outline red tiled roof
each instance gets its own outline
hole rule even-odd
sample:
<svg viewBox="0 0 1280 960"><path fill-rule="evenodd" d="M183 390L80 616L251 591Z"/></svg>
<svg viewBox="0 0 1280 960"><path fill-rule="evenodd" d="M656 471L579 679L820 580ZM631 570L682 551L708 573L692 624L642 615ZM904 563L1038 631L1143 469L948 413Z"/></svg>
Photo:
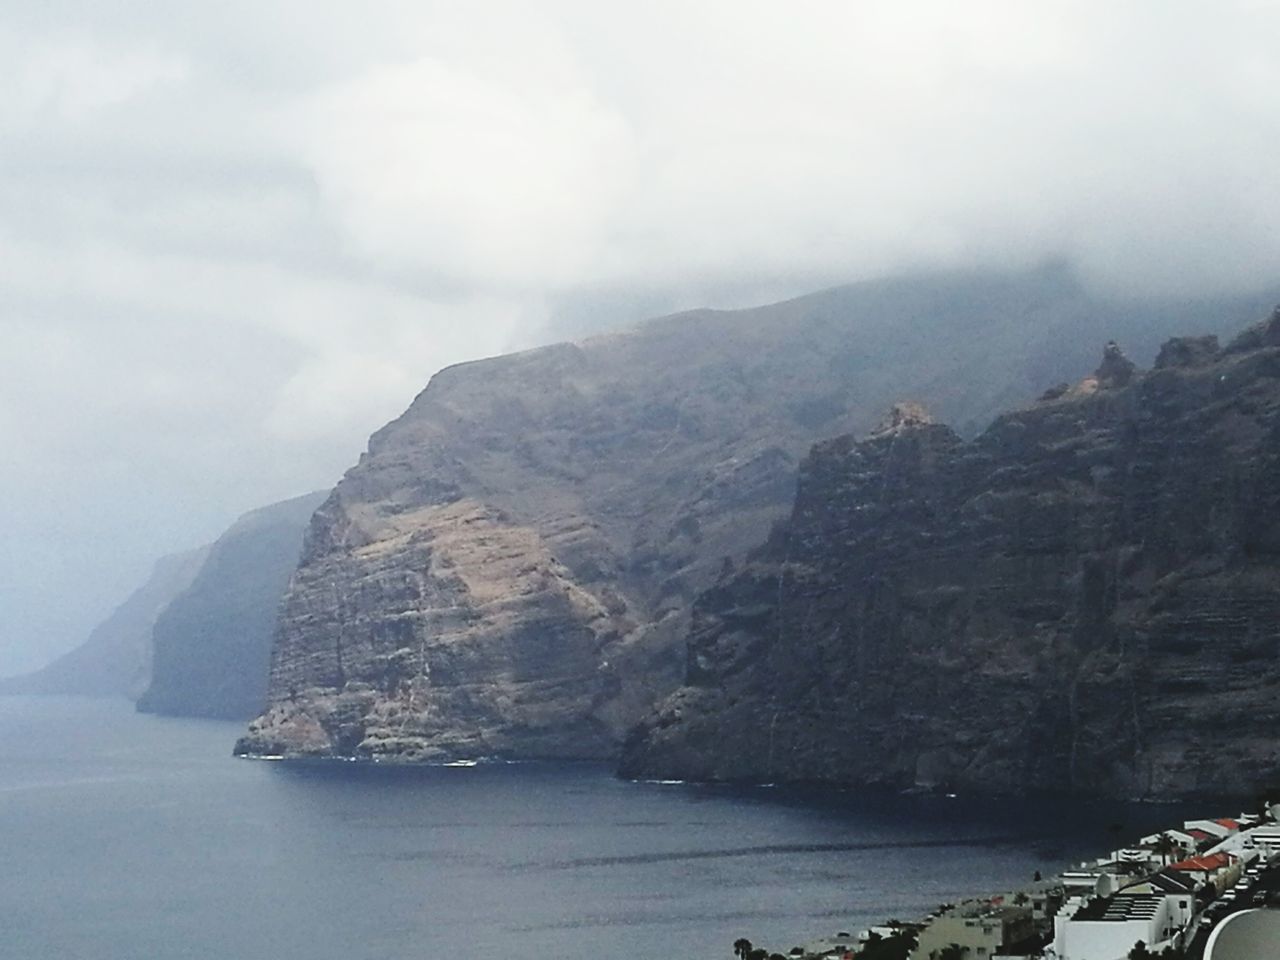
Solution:
<svg viewBox="0 0 1280 960"><path fill-rule="evenodd" d="M1223 851L1216 854L1192 857L1172 865L1169 869L1185 871L1212 872L1225 867L1230 863L1231 856Z"/></svg>
<svg viewBox="0 0 1280 960"><path fill-rule="evenodd" d="M1185 832L1193 838L1197 840L1212 840L1219 839L1206 832L1198 829L1190 829Z"/></svg>

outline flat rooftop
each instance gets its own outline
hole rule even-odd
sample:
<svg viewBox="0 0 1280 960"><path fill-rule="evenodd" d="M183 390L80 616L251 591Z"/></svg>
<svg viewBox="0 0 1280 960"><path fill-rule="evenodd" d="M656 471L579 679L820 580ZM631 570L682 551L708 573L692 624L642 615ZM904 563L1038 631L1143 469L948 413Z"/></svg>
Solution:
<svg viewBox="0 0 1280 960"><path fill-rule="evenodd" d="M1075 921L1110 921L1121 922L1139 919L1149 919L1157 914L1165 898L1163 894L1120 894L1109 898L1093 901L1075 913L1071 919Z"/></svg>

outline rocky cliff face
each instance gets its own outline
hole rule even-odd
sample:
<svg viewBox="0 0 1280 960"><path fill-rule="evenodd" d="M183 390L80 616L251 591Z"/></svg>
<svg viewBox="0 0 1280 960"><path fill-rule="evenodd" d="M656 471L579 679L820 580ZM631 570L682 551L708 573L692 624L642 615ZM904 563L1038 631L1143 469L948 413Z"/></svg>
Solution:
<svg viewBox="0 0 1280 960"><path fill-rule="evenodd" d="M972 442L908 409L860 443L846 437L817 446L804 463L792 515L742 569L700 597L688 643L687 684L633 732L625 751L624 774L698 779L805 780L1010 791L1055 789L1150 797L1242 792L1280 777L1280 367L1279 311L1220 351L1214 337L1176 339L1164 345L1151 372L1141 374L1110 344L1098 372L1074 388L1056 387L1033 406L1000 417Z"/></svg>
<svg viewBox="0 0 1280 960"><path fill-rule="evenodd" d="M263 708L272 634L281 598L300 553L303 535L311 516L327 495L317 492L255 510L241 518L209 548L198 572L155 620L150 639L154 654L150 682L136 704L141 712L246 720Z"/></svg>
<svg viewBox="0 0 1280 960"><path fill-rule="evenodd" d="M1127 319L1138 328L1168 326L1183 314L1158 306L1142 311L1090 299L1058 271L1012 276L961 275L865 284L737 314L703 311L653 322L634 331L455 367L439 373L403 416L374 435L365 454L314 516L302 560L284 600L272 661L268 708L236 749L243 753L432 760L490 755L601 757L614 754L627 727L681 681L689 603L785 515L793 495L797 462L816 439L870 426L871 417L905 389L961 423L972 423L1072 368L1079 332Z"/></svg>
<svg viewBox="0 0 1280 960"><path fill-rule="evenodd" d="M34 673L0 680L0 694L35 694L127 697L135 701L150 684L152 665L151 633L156 620L167 606L190 585L204 561L208 547L162 558L157 562L148 580L91 633L83 644Z"/></svg>

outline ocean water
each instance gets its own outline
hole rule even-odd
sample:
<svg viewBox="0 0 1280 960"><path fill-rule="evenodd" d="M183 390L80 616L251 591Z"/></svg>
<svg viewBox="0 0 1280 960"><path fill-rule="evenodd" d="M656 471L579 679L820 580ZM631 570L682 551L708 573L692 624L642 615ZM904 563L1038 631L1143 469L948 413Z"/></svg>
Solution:
<svg viewBox="0 0 1280 960"><path fill-rule="evenodd" d="M524 764L406 770L340 764L309 766L236 760L229 755L239 724L141 717L127 703L59 698L0 698L0 959L405 960L412 958L729 958L740 935L784 953L793 944L893 917L916 917L940 902L1001 890L1107 846L1112 839L1164 826L1183 814L1177 808L899 796L875 792L627 783L596 766Z"/></svg>

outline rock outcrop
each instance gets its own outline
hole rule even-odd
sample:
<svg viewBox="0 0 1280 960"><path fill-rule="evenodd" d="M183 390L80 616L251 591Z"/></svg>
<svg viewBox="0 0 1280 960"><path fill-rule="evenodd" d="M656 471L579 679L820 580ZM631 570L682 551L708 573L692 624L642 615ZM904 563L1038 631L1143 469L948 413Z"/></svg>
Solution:
<svg viewBox="0 0 1280 960"><path fill-rule="evenodd" d="M1081 332L1167 330L1194 307L1151 304L1144 311L1090 299L1060 270L1012 276L958 275L867 283L744 312L701 311L651 322L634 331L454 367L437 374L404 415L373 436L366 453L314 516L301 563L285 596L273 653L268 707L236 749L243 754L430 760L479 757L603 757L614 756L629 725L680 683L690 601L745 555L790 508L798 461L817 439L873 426L874 416L906 391L955 423L978 424L1003 407L1032 395L1032 385L1078 370Z"/></svg>
<svg viewBox="0 0 1280 960"><path fill-rule="evenodd" d="M803 465L793 511L744 566L699 597L689 638L686 684L630 735L621 769L627 776L765 781L798 780L994 791L1060 790L1156 798L1247 792L1280 780L1280 410L1280 311L1220 351L1212 338L1182 338L1165 343L1154 370L1140 375L1112 343L1097 373L1078 387L1053 391L1034 406L1004 415L969 443L947 427L914 417L858 443L847 437L817 445Z"/></svg>
<svg viewBox="0 0 1280 960"><path fill-rule="evenodd" d="M92 631L84 643L36 672L0 680L0 694L70 695L138 698L150 683L152 667L151 635L156 620L173 599L189 587L206 558L208 547L163 557L156 563L148 580Z"/></svg>
<svg viewBox="0 0 1280 960"><path fill-rule="evenodd" d="M140 712L231 719L248 719L260 711L264 704L272 635L282 595L298 559L305 529L314 510L324 501L326 493L313 493L252 511L239 519L207 551L207 556L188 585L155 619L150 638L153 655L150 682L136 703Z"/></svg>

